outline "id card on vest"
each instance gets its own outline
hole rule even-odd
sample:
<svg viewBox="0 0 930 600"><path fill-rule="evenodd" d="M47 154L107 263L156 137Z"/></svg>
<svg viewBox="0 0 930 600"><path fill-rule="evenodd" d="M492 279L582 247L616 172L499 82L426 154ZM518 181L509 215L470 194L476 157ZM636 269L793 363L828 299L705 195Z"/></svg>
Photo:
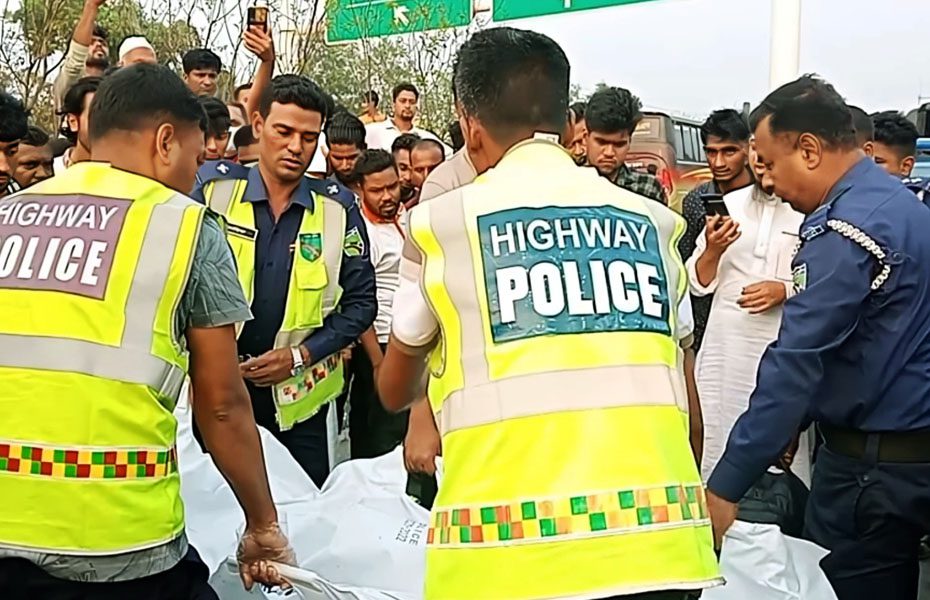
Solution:
<svg viewBox="0 0 930 600"><path fill-rule="evenodd" d="M610 206L565 208L517 208L478 216L478 227L492 336L495 344L546 335L621 331L642 331L669 334L669 284L662 257L656 227L646 216Z"/></svg>
<svg viewBox="0 0 930 600"><path fill-rule="evenodd" d="M103 300L112 267L117 244L131 201L96 197L91 199L80 196L22 196L0 203L0 288L63 292Z"/></svg>
<svg viewBox="0 0 930 600"><path fill-rule="evenodd" d="M287 379L273 387L273 395L279 427L283 430L291 429L295 424L307 420L318 412L322 406L336 398L342 391L344 381L343 372L343 362L338 352L306 368L302 373Z"/></svg>

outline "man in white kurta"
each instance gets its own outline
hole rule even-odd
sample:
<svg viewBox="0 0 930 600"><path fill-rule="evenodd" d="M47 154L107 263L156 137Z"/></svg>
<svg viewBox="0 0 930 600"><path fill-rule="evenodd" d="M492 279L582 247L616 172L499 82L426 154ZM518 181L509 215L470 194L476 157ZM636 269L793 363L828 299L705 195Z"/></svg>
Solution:
<svg viewBox="0 0 930 600"><path fill-rule="evenodd" d="M781 200L764 192L758 184L728 193L723 199L734 224L724 223L718 231L728 233L713 235L709 245L706 230L699 235L695 252L686 264L692 293L697 296L714 295L703 344L697 358L696 377L703 414L705 436L702 475L706 481L723 452L730 432L736 420L747 408L750 395L755 386L757 368L764 350L776 339L781 319L783 302L793 294L791 261L799 241L798 235L803 216ZM810 479L810 447L803 435L791 469L809 485ZM703 262L705 275L702 282L700 261L706 252Z"/></svg>

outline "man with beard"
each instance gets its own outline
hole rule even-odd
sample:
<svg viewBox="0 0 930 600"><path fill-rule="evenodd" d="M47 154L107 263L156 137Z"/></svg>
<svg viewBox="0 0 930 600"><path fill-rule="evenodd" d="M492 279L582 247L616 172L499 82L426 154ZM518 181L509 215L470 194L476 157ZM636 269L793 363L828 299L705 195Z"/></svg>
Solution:
<svg viewBox="0 0 930 600"><path fill-rule="evenodd" d="M359 118L347 112L340 112L333 116L326 125L325 131L328 150L327 159L330 176L346 187L353 188L358 184L354 171L356 164L365 149L365 127Z"/></svg>
<svg viewBox="0 0 930 600"><path fill-rule="evenodd" d="M28 130L27 113L21 102L17 99L3 92L0 92L0 198L19 190L13 177L16 167L17 154L21 139L26 136Z"/></svg>
<svg viewBox="0 0 930 600"><path fill-rule="evenodd" d="M418 135L410 133L400 135L392 144L391 151L397 168L400 181L401 195L401 200L404 204L413 200L417 193L417 188L413 185L411 163L411 153L413 148L421 139Z"/></svg>
<svg viewBox="0 0 930 600"><path fill-rule="evenodd" d="M378 312L373 326L361 338L361 344L354 349L352 359L353 383L350 396L350 426L353 458L372 458L389 452L403 441L406 432L407 414L393 415L384 410L378 399L374 383L390 333L393 298L400 281L399 268L404 241L400 196L401 187L396 166L391 154L382 150L368 150L359 158L355 171L359 182L362 212L371 246L370 254L376 281Z"/></svg>
<svg viewBox="0 0 930 600"><path fill-rule="evenodd" d="M75 145L62 156L60 164L56 164L55 170L60 173L72 165L90 159L89 124L90 108L101 81L101 77L86 77L79 80L66 94L62 107L62 115L65 119L64 130L65 136Z"/></svg>
<svg viewBox="0 0 930 600"><path fill-rule="evenodd" d="M570 106L574 119L572 135L569 148L573 159L579 166L583 166L586 162L586 148L585 144L586 128L586 122L585 115L587 104L584 102L576 102Z"/></svg>
<svg viewBox="0 0 930 600"><path fill-rule="evenodd" d="M108 31L95 23L100 9L107 0L85 0L82 12L63 63L53 84L53 92L55 108L60 109L66 94L80 78L91 76L102 77L109 65Z"/></svg>
<svg viewBox="0 0 930 600"><path fill-rule="evenodd" d="M373 123L366 127L367 134L366 141L369 148L376 148L391 151L393 142L403 133L413 133L424 139L428 138L439 141L438 136L432 132L414 125L418 109L419 91L412 83L400 83L393 90L393 116L385 121ZM444 154L451 155L451 148L443 144Z"/></svg>
<svg viewBox="0 0 930 600"><path fill-rule="evenodd" d="M340 352L361 337L373 322L377 311L374 274L369 257L368 235L353 195L326 181L305 177L331 106L323 90L309 79L291 74L276 77L261 94L257 111L252 117L252 128L259 145L259 163L250 169L224 160L210 163L214 168L192 194L227 219L227 238L238 258L239 276L254 316L238 334L238 351L242 358L241 371L249 391L257 422L274 433L318 486L322 486L330 472L326 423L330 401L341 395L345 380Z"/></svg>

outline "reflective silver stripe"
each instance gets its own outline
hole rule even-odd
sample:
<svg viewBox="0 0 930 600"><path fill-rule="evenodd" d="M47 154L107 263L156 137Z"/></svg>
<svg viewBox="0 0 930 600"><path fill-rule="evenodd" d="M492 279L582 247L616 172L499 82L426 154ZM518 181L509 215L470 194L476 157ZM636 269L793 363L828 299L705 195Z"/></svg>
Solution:
<svg viewBox="0 0 930 600"><path fill-rule="evenodd" d="M211 182L213 187L212 191L208 200L208 205L214 212L225 217L227 215L236 193L237 186L240 180L232 179L226 180L219 180Z"/></svg>
<svg viewBox="0 0 930 600"><path fill-rule="evenodd" d="M452 193L447 201L440 203L429 203L429 220L433 233L443 250L445 265L443 269L443 284L449 294L460 320L462 369L466 389L489 384L489 366L486 354L485 328L478 310L461 310L461 305L480 307L477 285L473 273L474 268L469 238L464 226L467 221L464 210L466 191L461 189L458 193ZM448 268L450 260L468 261L462 270ZM444 360L448 360L449 353L445 352ZM443 344L449 342L443 334Z"/></svg>
<svg viewBox="0 0 930 600"><path fill-rule="evenodd" d="M509 378L476 388L468 387L450 394L437 415L437 422L443 435L459 430L515 419L561 412L593 410L635 406L676 406L684 412L687 408L687 399L682 380L672 369L663 365L626 365L613 367L540 373L532 376ZM553 393L553 390L570 390L570 393Z"/></svg>
<svg viewBox="0 0 930 600"><path fill-rule="evenodd" d="M185 374L182 369L152 354L155 323L159 304L163 295L175 253L166 249L176 249L186 207L198 206L187 197L177 194L165 202L154 207L145 234L124 310L125 319L120 346L116 347L76 339L0 334L0 363L5 367L74 372L147 386L170 398L177 399Z"/></svg>
<svg viewBox="0 0 930 600"><path fill-rule="evenodd" d="M324 291L323 304L323 312L324 318L335 310L341 296L342 289L339 283L346 230L346 209L339 203L318 194L315 199L320 200L324 211L323 224L323 238L324 242L323 255L329 283Z"/></svg>

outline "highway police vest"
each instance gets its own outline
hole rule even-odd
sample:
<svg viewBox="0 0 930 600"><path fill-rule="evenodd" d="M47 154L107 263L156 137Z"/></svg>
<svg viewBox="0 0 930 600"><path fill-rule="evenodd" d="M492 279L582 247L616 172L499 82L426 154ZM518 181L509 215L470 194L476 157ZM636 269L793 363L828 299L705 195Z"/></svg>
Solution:
<svg viewBox="0 0 930 600"><path fill-rule="evenodd" d="M441 342L432 354L429 396L443 438L444 476L432 513L428 537L426 596L427 600L596 598L668 589L698 589L720 582L701 480L690 450L680 352L675 336L677 300L685 291L684 268L674 248L683 228L682 219L663 206L615 187L589 170L579 170L559 147L538 140L516 147L494 170L471 185L411 211L410 235L424 257L422 287L440 322Z"/></svg>
<svg viewBox="0 0 930 600"><path fill-rule="evenodd" d="M97 163L82 163L17 195L0 200L0 412L3 424L0 436L0 495L6 508L0 512L0 547L66 554L110 555L146 549L167 543L183 533L184 523L175 445L176 423L172 413L189 363L185 347L175 331L175 313L187 283L205 208L153 181Z"/></svg>
<svg viewBox="0 0 930 600"><path fill-rule="evenodd" d="M323 320L337 308L342 291L339 281L345 233L346 214L344 207L335 200L315 194L313 210L305 210L294 249L291 273L283 322L275 340L274 348L287 348L298 345L323 324ZM307 367L304 372L272 388L279 428L286 430L316 414L324 404L336 398L342 392L345 382L343 362L337 353L328 357L312 357L318 362ZM203 193L209 207L227 219L227 237L237 261L239 281L250 305L254 294L256 229L252 204L242 200L247 184L243 179L214 180L204 186Z"/></svg>

